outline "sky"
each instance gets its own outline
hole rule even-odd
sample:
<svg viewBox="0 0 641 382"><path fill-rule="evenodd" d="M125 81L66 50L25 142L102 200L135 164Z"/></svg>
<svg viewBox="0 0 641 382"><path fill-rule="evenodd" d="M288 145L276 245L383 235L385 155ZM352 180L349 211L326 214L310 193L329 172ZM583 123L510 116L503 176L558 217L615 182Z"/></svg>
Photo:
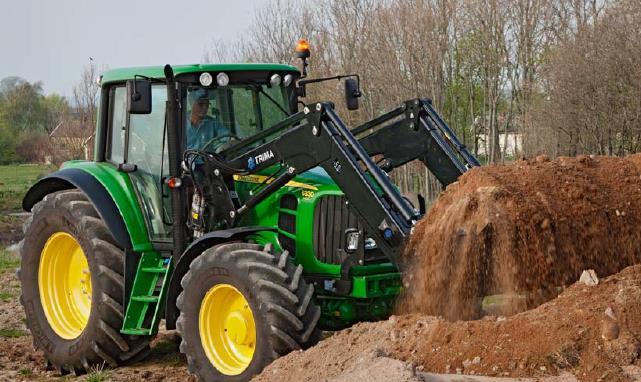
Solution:
<svg viewBox="0 0 641 382"><path fill-rule="evenodd" d="M88 65L90 56L98 67L106 66L111 68L134 66L200 63L205 50L216 39L233 40L243 33L252 21L255 9L268 0L192 0L186 1L148 0L0 0L0 79L9 76L19 76L31 82L42 81L45 94L56 93L71 97L74 84L78 82L84 66Z"/></svg>

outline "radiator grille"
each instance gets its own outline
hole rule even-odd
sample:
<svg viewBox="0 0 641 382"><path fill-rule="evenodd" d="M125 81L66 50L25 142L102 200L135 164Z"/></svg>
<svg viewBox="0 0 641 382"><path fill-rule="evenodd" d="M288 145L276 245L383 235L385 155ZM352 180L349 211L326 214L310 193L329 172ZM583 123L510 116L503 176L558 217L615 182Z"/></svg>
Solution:
<svg viewBox="0 0 641 382"><path fill-rule="evenodd" d="M349 211L346 200L343 196L323 196L317 202L314 213L313 242L316 255L319 261L331 264L339 264L344 260L338 250L343 248L344 244L344 233L347 228L356 228L362 231L362 226L355 215Z"/></svg>
<svg viewBox="0 0 641 382"><path fill-rule="evenodd" d="M297 200L295 196L288 194L282 197L280 203L280 209L278 219L279 237L279 241L283 249L288 250L292 256L296 256L296 241L291 237L295 237L296 233L296 220Z"/></svg>

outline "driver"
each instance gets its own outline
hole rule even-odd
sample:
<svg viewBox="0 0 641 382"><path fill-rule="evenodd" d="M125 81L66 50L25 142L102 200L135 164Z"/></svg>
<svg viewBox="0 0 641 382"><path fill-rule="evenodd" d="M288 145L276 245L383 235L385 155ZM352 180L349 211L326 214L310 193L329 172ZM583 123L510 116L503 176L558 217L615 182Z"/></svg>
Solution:
<svg viewBox="0 0 641 382"><path fill-rule="evenodd" d="M206 144L216 137L222 137L230 134L229 130L217 119L208 114L210 104L210 100L207 91L203 89L199 89L189 94L188 99L191 106L191 112L186 125L187 144L186 145L187 149L203 149Z"/></svg>

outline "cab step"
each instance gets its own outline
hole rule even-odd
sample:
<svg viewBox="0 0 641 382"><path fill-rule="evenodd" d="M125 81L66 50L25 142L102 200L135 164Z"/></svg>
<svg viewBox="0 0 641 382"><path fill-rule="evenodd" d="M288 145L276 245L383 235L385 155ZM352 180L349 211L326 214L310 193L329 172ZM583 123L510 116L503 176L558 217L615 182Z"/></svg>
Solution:
<svg viewBox="0 0 641 382"><path fill-rule="evenodd" d="M169 276L173 268L172 259L162 256L156 252L144 252L141 256L128 304L126 310L125 318L120 333L132 335L152 335L156 333L158 329L158 324L162 316L169 280Z"/></svg>

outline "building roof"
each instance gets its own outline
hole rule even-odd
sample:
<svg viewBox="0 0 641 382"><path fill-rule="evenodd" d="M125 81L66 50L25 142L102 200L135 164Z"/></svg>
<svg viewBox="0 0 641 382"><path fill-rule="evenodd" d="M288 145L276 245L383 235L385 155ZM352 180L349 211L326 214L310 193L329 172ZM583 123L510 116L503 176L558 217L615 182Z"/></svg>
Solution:
<svg viewBox="0 0 641 382"><path fill-rule="evenodd" d="M175 75L196 72L247 71L293 71L298 72L298 69L290 65L271 63L245 63L241 64L204 64L182 65L172 66ZM102 77L102 84L113 82L118 82L133 79L135 74L152 78L165 79L164 66L149 66L147 67L140 67L122 68L110 70L104 73Z"/></svg>

